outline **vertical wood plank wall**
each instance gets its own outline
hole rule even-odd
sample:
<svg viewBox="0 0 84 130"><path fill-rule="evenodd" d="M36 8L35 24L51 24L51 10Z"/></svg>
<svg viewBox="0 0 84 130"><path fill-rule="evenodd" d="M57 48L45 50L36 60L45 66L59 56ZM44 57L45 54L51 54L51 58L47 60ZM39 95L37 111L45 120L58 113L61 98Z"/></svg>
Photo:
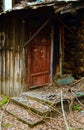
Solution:
<svg viewBox="0 0 84 130"><path fill-rule="evenodd" d="M9 14L5 15L0 16L0 94L8 95L12 96L16 96L22 92L24 87L25 90L25 84L24 82L25 78L24 74L25 70L25 64L24 55L25 51L23 50L24 34L24 28L23 23L16 20L14 14L13 15Z"/></svg>

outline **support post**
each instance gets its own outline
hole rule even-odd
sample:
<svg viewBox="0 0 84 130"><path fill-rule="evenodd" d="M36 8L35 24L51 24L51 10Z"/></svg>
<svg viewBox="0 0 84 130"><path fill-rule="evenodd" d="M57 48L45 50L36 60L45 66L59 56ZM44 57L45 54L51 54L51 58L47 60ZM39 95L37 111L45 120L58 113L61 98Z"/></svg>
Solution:
<svg viewBox="0 0 84 130"><path fill-rule="evenodd" d="M59 51L60 57L59 61L60 67L60 76L62 73L62 39L61 41L62 37L61 32L61 27L60 25L60 29L59 40L60 44Z"/></svg>
<svg viewBox="0 0 84 130"><path fill-rule="evenodd" d="M54 42L54 25L52 25L51 30L51 53L50 66L50 81L52 84L53 80L53 54Z"/></svg>
<svg viewBox="0 0 84 130"><path fill-rule="evenodd" d="M21 49L22 53L21 54L22 60L21 58L21 63L22 67L21 65L22 73L22 78L21 91L19 92L23 92L24 87L23 89L24 86L25 88L25 81L24 83L25 79L25 72L26 74L25 69L25 49L23 48L24 44L24 37L25 33L24 35L25 29L25 20L23 20L22 23L22 38L21 45L22 43Z"/></svg>

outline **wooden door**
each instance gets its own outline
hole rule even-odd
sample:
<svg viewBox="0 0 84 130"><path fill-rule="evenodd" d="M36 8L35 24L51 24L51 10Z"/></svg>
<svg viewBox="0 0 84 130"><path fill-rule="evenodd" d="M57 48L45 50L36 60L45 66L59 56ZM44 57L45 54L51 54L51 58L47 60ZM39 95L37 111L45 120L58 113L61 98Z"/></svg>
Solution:
<svg viewBox="0 0 84 130"><path fill-rule="evenodd" d="M40 86L44 85L48 83L49 83L50 79L50 37L49 32L45 32L47 31L43 32L40 32L39 34L32 42L29 46L28 49L28 84L29 88Z"/></svg>

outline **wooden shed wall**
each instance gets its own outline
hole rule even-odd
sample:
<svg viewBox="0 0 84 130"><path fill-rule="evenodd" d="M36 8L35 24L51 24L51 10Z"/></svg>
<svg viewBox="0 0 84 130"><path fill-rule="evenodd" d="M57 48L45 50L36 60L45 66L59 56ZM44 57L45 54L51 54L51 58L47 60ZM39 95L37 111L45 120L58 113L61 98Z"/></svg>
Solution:
<svg viewBox="0 0 84 130"><path fill-rule="evenodd" d="M25 77L24 72L25 74L24 53L23 45L24 36L23 32L24 26L23 27L24 21L22 22L17 21L14 15L15 14L8 14L6 15L2 15L0 18L0 92L1 94L8 95L12 96L17 95L23 91L23 85L25 89L25 85L24 83ZM21 25L21 29L20 27Z"/></svg>

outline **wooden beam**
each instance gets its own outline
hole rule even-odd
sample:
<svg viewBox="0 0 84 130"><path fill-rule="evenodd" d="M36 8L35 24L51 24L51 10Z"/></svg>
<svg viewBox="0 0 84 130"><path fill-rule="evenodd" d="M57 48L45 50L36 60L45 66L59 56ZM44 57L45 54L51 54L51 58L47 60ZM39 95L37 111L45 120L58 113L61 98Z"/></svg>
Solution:
<svg viewBox="0 0 84 130"><path fill-rule="evenodd" d="M62 73L62 39L61 41L62 37L61 32L62 31L62 27L60 25L60 27L59 40L60 44L59 49L60 57L59 61L60 67L60 76Z"/></svg>
<svg viewBox="0 0 84 130"><path fill-rule="evenodd" d="M21 65L20 66L22 71L21 75L22 79L21 84L20 93L24 91L23 90L25 87L25 81L24 83L26 75L24 74L26 74L25 65L25 49L23 48L24 44L24 39L25 25L25 20L22 20L22 29L21 27L22 31L21 29L22 36L21 34L22 37L21 42L21 50L22 50L20 54L20 63Z"/></svg>
<svg viewBox="0 0 84 130"><path fill-rule="evenodd" d="M15 22L15 14L13 15L13 51L12 54L13 54L12 60L13 60L12 63L14 64L12 65L13 68L12 68L13 69L13 75L12 76L13 76L13 84L10 84L10 88L9 88L10 89L10 95L13 96L15 95L15 54L17 54L15 53L15 43L17 42L15 40L16 38L15 37L16 37L15 34L16 34L16 30L15 30L16 25L15 26L16 22ZM12 86L12 89L11 89L11 86ZM11 70L12 71L12 70ZM12 79L11 80L12 80ZM13 86L12 85L13 85Z"/></svg>
<svg viewBox="0 0 84 130"><path fill-rule="evenodd" d="M60 18L56 17L56 18L59 22L60 23L70 32L74 34L74 32L63 22Z"/></svg>
<svg viewBox="0 0 84 130"><path fill-rule="evenodd" d="M26 46L30 44L30 43L39 33L50 21L50 19L48 19L44 22L45 23L41 25L41 26L33 35L24 45L23 47L26 48L24 47L28 47Z"/></svg>
<svg viewBox="0 0 84 130"><path fill-rule="evenodd" d="M50 81L52 84L53 80L53 53L54 49L53 51L54 47L54 25L52 25L51 30L51 52L50 65Z"/></svg>

